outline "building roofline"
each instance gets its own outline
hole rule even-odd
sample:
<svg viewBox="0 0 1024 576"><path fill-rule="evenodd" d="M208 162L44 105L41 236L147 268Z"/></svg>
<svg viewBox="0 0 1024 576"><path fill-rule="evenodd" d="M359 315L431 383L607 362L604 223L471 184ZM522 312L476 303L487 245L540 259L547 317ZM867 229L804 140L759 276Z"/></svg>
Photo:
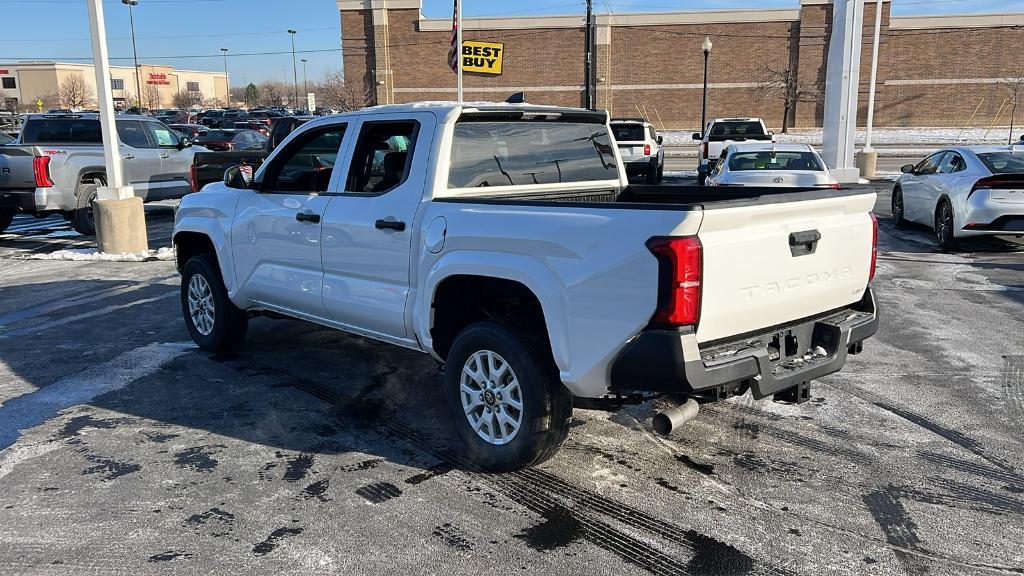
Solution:
<svg viewBox="0 0 1024 576"><path fill-rule="evenodd" d="M952 14L916 16L894 16L890 18L890 29L899 30L950 28L986 28L1012 26L1024 26L1024 13L994 13L990 14Z"/></svg>
<svg viewBox="0 0 1024 576"><path fill-rule="evenodd" d="M95 66L91 63L86 63L39 60L25 60L21 61L7 62L0 61L0 67L6 67L10 68L31 66L40 67L73 67L92 68ZM213 74L223 76L225 72L213 70L208 71L200 70L179 69L174 67L161 64L154 64L140 63L140 67L168 68L175 73L192 73ZM110 69L127 70L134 70L133 66L110 65Z"/></svg>

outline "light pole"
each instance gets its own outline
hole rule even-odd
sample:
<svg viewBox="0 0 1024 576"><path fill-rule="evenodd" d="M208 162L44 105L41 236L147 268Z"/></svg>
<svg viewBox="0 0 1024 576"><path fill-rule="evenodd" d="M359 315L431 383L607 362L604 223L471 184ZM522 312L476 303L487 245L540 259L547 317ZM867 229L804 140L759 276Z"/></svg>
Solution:
<svg viewBox="0 0 1024 576"><path fill-rule="evenodd" d="M703 82L703 96L702 103L701 126L701 134L703 135L706 128L707 99L708 95L708 74L709 58L713 47L713 43L708 35L701 44L704 57Z"/></svg>
<svg viewBox="0 0 1024 576"><path fill-rule="evenodd" d="M303 64L304 74L304 94L307 94L307 98L309 93L308 88L307 63L307 59L300 59Z"/></svg>
<svg viewBox="0 0 1024 576"><path fill-rule="evenodd" d="M133 11L133 7L138 5L138 0L121 0L122 4L127 5L129 8L132 42L136 81L137 92L136 93L137 106L141 113L142 104L141 97L142 99L140 72L137 55L134 25Z"/></svg>
<svg viewBox="0 0 1024 576"><path fill-rule="evenodd" d="M225 48L219 48L223 56L226 93L225 103L230 107L230 84L228 75L227 56L229 49Z"/></svg>
<svg viewBox="0 0 1024 576"><path fill-rule="evenodd" d="M293 63L293 107L298 107L297 75L297 67L295 47L295 36L297 31L293 29L286 30L291 36Z"/></svg>

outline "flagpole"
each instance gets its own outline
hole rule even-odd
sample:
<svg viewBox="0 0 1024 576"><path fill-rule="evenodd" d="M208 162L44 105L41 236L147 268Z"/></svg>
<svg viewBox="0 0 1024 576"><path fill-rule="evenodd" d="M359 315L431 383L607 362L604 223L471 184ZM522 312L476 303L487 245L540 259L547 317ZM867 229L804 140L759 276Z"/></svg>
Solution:
<svg viewBox="0 0 1024 576"><path fill-rule="evenodd" d="M459 103L463 103L464 99L463 94L463 71L462 48L463 43L462 26L462 4L460 0L456 0L456 20L457 18L456 41L457 73L457 98Z"/></svg>

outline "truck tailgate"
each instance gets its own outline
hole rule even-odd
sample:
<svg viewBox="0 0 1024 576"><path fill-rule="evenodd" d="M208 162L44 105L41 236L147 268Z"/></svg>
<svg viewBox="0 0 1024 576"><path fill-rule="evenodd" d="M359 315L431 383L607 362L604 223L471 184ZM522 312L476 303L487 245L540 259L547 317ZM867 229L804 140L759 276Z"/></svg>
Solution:
<svg viewBox="0 0 1024 576"><path fill-rule="evenodd" d="M698 342L708 342L761 330L835 309L860 300L868 283L872 253L873 225L870 213L875 201L875 193L825 197L791 193L778 196L732 206L727 203L707 205L698 235L703 247L703 262L701 318L697 333Z"/></svg>
<svg viewBox="0 0 1024 576"><path fill-rule="evenodd" d="M36 187L33 165L33 156L32 147L6 146L0 146L0 189L10 190L23 189L32 189Z"/></svg>

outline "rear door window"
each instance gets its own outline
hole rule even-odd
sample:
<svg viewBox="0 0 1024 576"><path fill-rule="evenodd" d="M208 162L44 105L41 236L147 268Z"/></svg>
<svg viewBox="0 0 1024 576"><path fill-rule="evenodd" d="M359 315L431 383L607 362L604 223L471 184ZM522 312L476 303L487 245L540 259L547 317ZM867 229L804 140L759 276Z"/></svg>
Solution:
<svg viewBox="0 0 1024 576"><path fill-rule="evenodd" d="M121 142L128 146L136 148L150 148L154 147L147 134L142 122L135 120L120 120L116 122L117 130Z"/></svg>
<svg viewBox="0 0 1024 576"><path fill-rule="evenodd" d="M574 182L618 180L618 168L609 133L604 124L561 121L504 121L474 120L457 122L454 130L449 177L449 188L465 188L563 183ZM643 127L638 126L642 140Z"/></svg>
<svg viewBox="0 0 1024 576"><path fill-rule="evenodd" d="M353 193L383 194L401 185L408 176L411 163L415 138L419 123L415 121L387 121L383 122L366 122L362 126L350 169L346 185L346 192Z"/></svg>

